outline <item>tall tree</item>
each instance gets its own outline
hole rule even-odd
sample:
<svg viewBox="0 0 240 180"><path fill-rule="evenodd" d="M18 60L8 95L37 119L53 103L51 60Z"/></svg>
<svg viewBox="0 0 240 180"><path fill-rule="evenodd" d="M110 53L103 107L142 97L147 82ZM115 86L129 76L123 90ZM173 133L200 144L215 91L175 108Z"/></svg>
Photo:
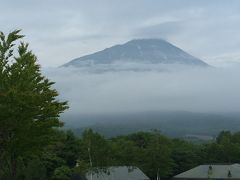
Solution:
<svg viewBox="0 0 240 180"><path fill-rule="evenodd" d="M56 148L55 151L59 157L60 157L66 161L67 166L71 167L71 168L75 167L76 164L79 156L80 148L80 143L76 136L74 135L72 131L69 130L64 133L64 136L65 134L63 141L62 139L62 143L55 147Z"/></svg>
<svg viewBox="0 0 240 180"><path fill-rule="evenodd" d="M111 151L109 142L101 135L97 133L90 129L86 129L83 133L82 138L80 142L80 155L79 160L82 162L87 162L88 165L90 170L99 171L103 169L111 164L111 155L110 153Z"/></svg>
<svg viewBox="0 0 240 180"><path fill-rule="evenodd" d="M28 44L22 42L18 43L18 40L22 38L23 36L19 34L21 30L15 30L6 36L0 31L0 145L1 159L0 176L9 179L17 180L17 166L19 158L31 154L40 152L51 140L51 135L54 131L54 127L59 127L63 125L59 119L59 114L63 112L67 107L67 102L62 102L57 99L59 93L51 86L55 84L41 74L40 66L37 63L37 57L32 52L28 50ZM18 46L15 45L17 42Z"/></svg>

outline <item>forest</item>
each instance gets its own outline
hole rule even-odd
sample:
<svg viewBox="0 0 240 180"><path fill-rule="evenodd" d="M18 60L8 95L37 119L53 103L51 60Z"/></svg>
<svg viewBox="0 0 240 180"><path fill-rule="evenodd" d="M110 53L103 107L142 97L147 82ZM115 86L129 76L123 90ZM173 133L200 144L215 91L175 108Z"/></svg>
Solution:
<svg viewBox="0 0 240 180"><path fill-rule="evenodd" d="M148 176L152 179L156 179L158 171L162 179L168 179L177 174L201 164L210 163L232 163L240 161L240 133L232 133L228 131L221 131L214 141L201 144L196 144L175 138L171 138L163 135L157 130L149 132L138 132L127 135L108 138L87 128L80 136L76 136L72 131L64 131L62 128L64 125L60 119L60 114L64 112L68 107L68 102L59 100L58 93L52 86L54 83L42 75L40 66L37 62L37 58L32 51L28 50L28 44L23 42L18 42L24 36L20 34L20 30L16 30L6 35L0 32L0 163L0 175L1 179L20 180L43 180L47 179L58 180L65 180L69 179L76 174L84 176L85 173L91 171L95 172L104 171L111 166L137 166Z"/></svg>
<svg viewBox="0 0 240 180"><path fill-rule="evenodd" d="M135 166L140 168L146 175L152 179L156 179L157 173L159 173L161 179L169 179L175 175L190 169L200 164L231 163L236 163L240 161L240 133L231 134L229 131L222 131L218 136L216 141L203 144L196 144L179 139L172 139L162 135L158 131L148 132L139 132L124 136L120 136L109 139L87 128L80 137L76 137L72 131L67 131L55 130L51 137L47 137L53 141L42 149L41 153L29 153L18 157L16 166L17 168L17 179L27 180L36 179L43 180L47 179L60 180L66 180L75 175L82 176L86 173L92 171L93 173L104 172L111 166ZM11 179L11 167L2 164L0 177L5 177L2 179Z"/></svg>

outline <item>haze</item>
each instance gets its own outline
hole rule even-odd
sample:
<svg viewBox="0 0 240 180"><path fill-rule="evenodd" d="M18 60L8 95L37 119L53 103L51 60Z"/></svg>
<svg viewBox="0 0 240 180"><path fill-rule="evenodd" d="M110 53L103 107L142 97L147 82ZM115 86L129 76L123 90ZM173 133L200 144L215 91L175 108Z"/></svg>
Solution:
<svg viewBox="0 0 240 180"><path fill-rule="evenodd" d="M239 67L219 68L192 68L176 67L166 71L162 71L162 65L155 66L155 69L146 71L142 69L144 65L134 66L140 71L112 71L100 73L90 72L85 69L63 68L57 69L46 69L46 74L53 80L57 82L55 86L60 92L62 98L68 100L71 108L67 113L80 114L126 113L148 111L183 111L220 113L229 112L239 112L240 102L240 85L239 80L240 74ZM124 67L126 68L127 64Z"/></svg>
<svg viewBox="0 0 240 180"><path fill-rule="evenodd" d="M64 0L38 1L23 0L13 2L1 0L0 22L2 31L8 32L14 29L23 29L22 33L26 35L25 40L30 43L30 47L38 57L40 63L44 68L44 72L51 80L56 81L56 87L60 92L61 98L68 100L71 108L67 113L78 113L82 114L95 113L112 113L169 110L191 111L198 112L239 112L240 102L239 66L240 58L239 48L240 44L240 12L240 1L234 0L230 1L220 0L171 0L167 1L163 0L130 0L112 1L108 0L98 1L94 0L86 1L69 0L67 4ZM143 70L139 72L129 70L116 72L110 71L102 73L93 72L99 67L92 69L57 68L73 59L118 44L124 43L134 38L160 38L168 41L213 66L212 68L202 69L192 69L160 72L161 67L154 66L146 72L146 65L139 64L135 67ZM135 64L118 64L117 66L125 69Z"/></svg>

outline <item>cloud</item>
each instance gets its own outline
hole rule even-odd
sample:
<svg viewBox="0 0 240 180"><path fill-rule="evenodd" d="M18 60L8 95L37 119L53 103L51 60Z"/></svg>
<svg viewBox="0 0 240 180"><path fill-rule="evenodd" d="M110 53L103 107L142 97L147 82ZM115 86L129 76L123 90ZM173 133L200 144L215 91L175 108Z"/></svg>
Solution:
<svg viewBox="0 0 240 180"><path fill-rule="evenodd" d="M149 70L143 69L144 65L134 66L140 70L136 71L127 70L102 72L98 73L84 69L74 69L70 68L48 69L44 70L45 74L56 83L55 87L60 91L61 98L69 101L70 109L67 113L74 114L101 114L124 113L131 113L149 111L180 111L203 112L209 112L213 113L222 112L239 112L240 102L240 84L238 83L240 75L239 70L240 66L236 67L220 68L210 68L204 69L190 68L186 69L175 67L175 69L164 71L162 66L157 67L153 70ZM130 66L126 64L121 67L125 67Z"/></svg>

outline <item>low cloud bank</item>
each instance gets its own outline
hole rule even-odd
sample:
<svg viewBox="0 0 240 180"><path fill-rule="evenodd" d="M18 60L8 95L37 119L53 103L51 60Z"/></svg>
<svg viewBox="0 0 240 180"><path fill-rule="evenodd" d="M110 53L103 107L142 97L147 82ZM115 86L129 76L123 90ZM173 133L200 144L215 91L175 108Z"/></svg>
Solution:
<svg viewBox="0 0 240 180"><path fill-rule="evenodd" d="M145 66L147 65L131 66L135 69L130 68L129 64L124 64L119 67L125 67L117 70L116 66L108 71L104 70L100 67L77 68L56 68L44 69L44 73L52 80L56 82L55 87L60 93L61 98L69 101L70 108L66 113L79 114L98 114L125 113L149 111L180 111L203 112L240 112L240 67L214 68L196 68L190 67L186 68L175 66L172 68L167 68L163 66Z"/></svg>

